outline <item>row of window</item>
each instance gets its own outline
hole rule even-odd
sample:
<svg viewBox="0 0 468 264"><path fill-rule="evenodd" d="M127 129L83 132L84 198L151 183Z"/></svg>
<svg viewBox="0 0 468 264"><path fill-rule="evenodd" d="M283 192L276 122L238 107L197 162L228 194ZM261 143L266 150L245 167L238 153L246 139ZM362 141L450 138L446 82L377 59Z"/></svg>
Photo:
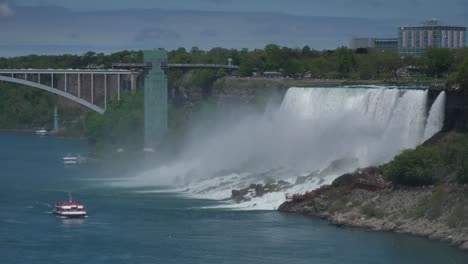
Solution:
<svg viewBox="0 0 468 264"><path fill-rule="evenodd" d="M464 31L444 30L404 30L400 32L400 47L405 48L426 48L431 47L454 48L460 48L464 47L465 37Z"/></svg>

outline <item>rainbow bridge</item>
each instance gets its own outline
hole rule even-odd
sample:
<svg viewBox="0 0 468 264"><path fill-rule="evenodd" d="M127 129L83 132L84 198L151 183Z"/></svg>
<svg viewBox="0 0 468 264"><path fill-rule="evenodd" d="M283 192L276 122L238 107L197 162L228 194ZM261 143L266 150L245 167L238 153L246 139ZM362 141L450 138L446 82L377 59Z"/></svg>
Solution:
<svg viewBox="0 0 468 264"><path fill-rule="evenodd" d="M144 50L144 63L113 63L111 69L0 69L0 81L19 84L41 89L68 99L92 110L102 114L106 111L108 102L113 99L120 100L122 90L136 91L142 78L144 97L145 129L144 127L145 148L153 148L160 144L167 132L168 125L167 117L168 111L167 71L171 69L225 69L229 74L232 70L236 70L240 67L232 64L232 59L228 59L228 64L197 64L167 63L167 51L163 49Z"/></svg>

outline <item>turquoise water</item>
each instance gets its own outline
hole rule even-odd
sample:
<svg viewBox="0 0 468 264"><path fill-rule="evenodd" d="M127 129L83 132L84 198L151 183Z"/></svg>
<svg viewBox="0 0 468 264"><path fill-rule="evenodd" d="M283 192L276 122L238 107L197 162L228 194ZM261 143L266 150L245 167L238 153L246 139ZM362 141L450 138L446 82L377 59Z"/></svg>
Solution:
<svg viewBox="0 0 468 264"><path fill-rule="evenodd" d="M171 193L141 193L137 190L112 188L99 183L102 178L120 176L118 171L109 170L104 166L90 164L82 167L64 167L59 159L67 153L86 153L88 149L84 141L59 139L25 134L1 133L0 138L0 263L310 263L324 264L331 263L426 263L468 263L468 255L445 244L415 237L385 233L366 232L356 229L340 229L319 220L298 215L281 213L273 211L235 211L203 208L217 203L211 201L187 199ZM80 200L86 205L90 216L83 220L60 220L49 213L54 201L66 199L66 191L73 191L75 200Z"/></svg>

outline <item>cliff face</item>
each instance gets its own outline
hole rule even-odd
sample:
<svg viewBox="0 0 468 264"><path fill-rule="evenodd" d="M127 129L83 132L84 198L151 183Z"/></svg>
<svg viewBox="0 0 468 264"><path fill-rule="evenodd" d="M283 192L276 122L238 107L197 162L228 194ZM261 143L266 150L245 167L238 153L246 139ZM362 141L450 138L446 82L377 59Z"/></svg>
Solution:
<svg viewBox="0 0 468 264"><path fill-rule="evenodd" d="M281 103L288 88L295 85L292 83L281 80L272 80L241 78L223 78L216 81L213 86L213 96L218 105L228 106L231 105L251 105L260 107L264 107L269 103Z"/></svg>
<svg viewBox="0 0 468 264"><path fill-rule="evenodd" d="M211 109L213 102L218 110L243 107L244 106L257 109L262 112L269 104L280 105L288 88L295 85L291 83L279 80L264 80L256 79L227 77L216 80L212 86L204 89L190 82L191 76L189 71L180 81L180 84L172 89L170 94L172 105L176 107L183 115L183 122L187 123L192 119L193 115L205 106L207 106Z"/></svg>
<svg viewBox="0 0 468 264"><path fill-rule="evenodd" d="M446 91L446 101L445 118L443 130L446 131L454 130L465 131L468 129L468 93L463 93L460 91Z"/></svg>

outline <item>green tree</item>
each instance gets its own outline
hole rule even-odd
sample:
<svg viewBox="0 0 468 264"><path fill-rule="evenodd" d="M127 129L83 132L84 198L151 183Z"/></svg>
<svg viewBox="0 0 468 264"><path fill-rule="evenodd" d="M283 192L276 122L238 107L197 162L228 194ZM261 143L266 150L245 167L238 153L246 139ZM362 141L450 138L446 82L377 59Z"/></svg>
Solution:
<svg viewBox="0 0 468 264"><path fill-rule="evenodd" d="M464 63L459 70L457 76L457 81L461 89L465 90L463 91L468 91L468 58L466 58Z"/></svg>
<svg viewBox="0 0 468 264"><path fill-rule="evenodd" d="M396 156L392 161L385 166L384 173L386 178L396 184L407 185L411 186L428 185L432 184L436 181L432 174L434 166L437 162L437 155L432 149L421 146L414 150L404 150L401 154Z"/></svg>
<svg viewBox="0 0 468 264"><path fill-rule="evenodd" d="M341 47L336 50L337 62L337 70L340 75L340 77L344 78L348 78L353 67L355 63L353 54L352 50L349 49L345 47Z"/></svg>
<svg viewBox="0 0 468 264"><path fill-rule="evenodd" d="M385 78L392 77L396 79L398 78L397 73L398 69L403 66L402 60L397 54L393 53L376 51L377 50L371 50L368 56L372 58L375 64L373 65L376 67L377 73L381 78Z"/></svg>
<svg viewBox="0 0 468 264"><path fill-rule="evenodd" d="M264 47L265 54L265 66L267 70L279 70L283 61L283 58L281 53L281 49L278 45L274 44L270 44Z"/></svg>
<svg viewBox="0 0 468 264"><path fill-rule="evenodd" d="M92 112L89 113L86 119L86 129L85 133L90 143L96 146L96 152L100 153L122 147L126 148L141 149L143 145L143 91L139 91L136 95L127 94L123 94L120 101L113 101L109 103L106 112L103 114Z"/></svg>
<svg viewBox="0 0 468 264"><path fill-rule="evenodd" d="M443 76L448 73L454 63L455 59L453 51L449 49L443 48L431 48L426 51L426 55L428 66L428 73L435 77L439 77Z"/></svg>
<svg viewBox="0 0 468 264"><path fill-rule="evenodd" d="M289 59L284 63L283 71L285 75L293 77L294 76L298 75L302 76L305 72L305 68L303 63L300 60L293 58Z"/></svg>

